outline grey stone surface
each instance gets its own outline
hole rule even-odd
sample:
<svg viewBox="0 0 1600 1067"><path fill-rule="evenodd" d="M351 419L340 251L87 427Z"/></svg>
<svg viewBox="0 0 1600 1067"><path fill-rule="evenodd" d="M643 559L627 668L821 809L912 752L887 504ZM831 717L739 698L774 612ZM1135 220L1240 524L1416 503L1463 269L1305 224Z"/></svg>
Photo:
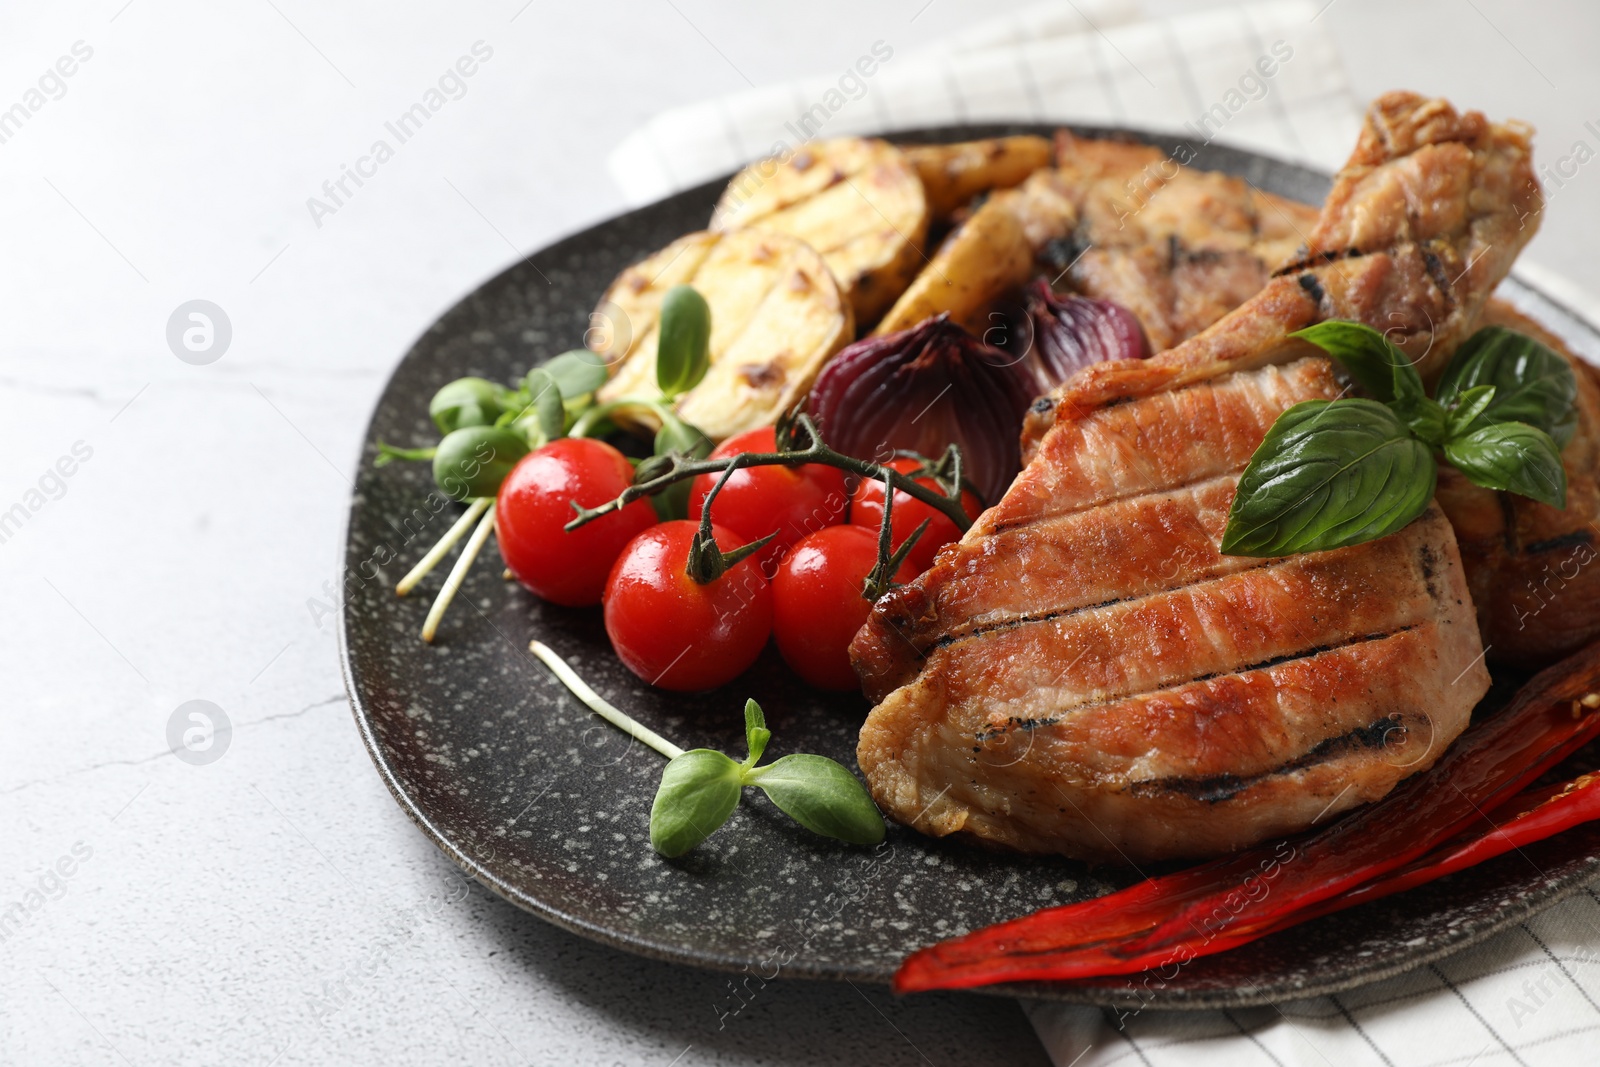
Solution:
<svg viewBox="0 0 1600 1067"><path fill-rule="evenodd" d="M604 152L658 108L839 65L880 36L908 49L1017 4L820 2L776 11L726 3L241 4L112 0L8 8L0 28L0 111L24 99L52 69L39 107L0 143L0 403L0 604L0 844L0 1060L9 1063L634 1063L1036 1063L1041 1055L1013 1004L973 996L894 1002L878 989L781 982L718 1029L727 977L638 960L553 929L465 883L394 805L363 752L343 699L324 582L336 582L343 514L363 425L388 371L414 337L461 293L525 251L616 210ZM1600 75L1580 54L1596 37L1588 5L1482 2L1440 26L1423 21L1445 5L1339 0L1329 12L1361 93L1405 83L1540 123L1553 161L1582 130ZM480 39L494 53L421 130L318 219L306 206ZM1587 237L1595 220L1594 180L1585 169L1564 192L1563 224L1538 237L1532 256L1600 289ZM215 302L232 322L228 351L207 366L177 359L166 338L172 312L194 299ZM181 762L168 751L168 724L180 704L210 700L232 722L211 762Z"/></svg>

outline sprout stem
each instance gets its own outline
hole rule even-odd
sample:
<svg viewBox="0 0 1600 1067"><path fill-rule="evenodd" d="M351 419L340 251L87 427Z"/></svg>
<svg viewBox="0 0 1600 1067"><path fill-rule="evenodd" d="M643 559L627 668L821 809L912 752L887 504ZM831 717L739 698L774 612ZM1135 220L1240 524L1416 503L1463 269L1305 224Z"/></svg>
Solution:
<svg viewBox="0 0 1600 1067"><path fill-rule="evenodd" d="M436 633L440 620L459 589L488 536L494 530L496 513L490 510L485 513L452 569L426 617L422 630L422 640L431 643Z"/></svg>
<svg viewBox="0 0 1600 1067"><path fill-rule="evenodd" d="M493 498L484 497L474 500L471 505L413 569L404 576L396 586L396 595L405 596L431 571L485 509L493 502Z"/></svg>
<svg viewBox="0 0 1600 1067"><path fill-rule="evenodd" d="M664 420L672 416L672 411L659 401L637 397L624 397L591 406L577 418L568 433L569 437L585 437L603 420L616 411L631 408L642 408L652 412Z"/></svg>
<svg viewBox="0 0 1600 1067"><path fill-rule="evenodd" d="M603 699L563 660L551 648L534 639L528 647L578 699L598 715L610 723L669 759L673 759L683 754L683 750L642 725Z"/></svg>

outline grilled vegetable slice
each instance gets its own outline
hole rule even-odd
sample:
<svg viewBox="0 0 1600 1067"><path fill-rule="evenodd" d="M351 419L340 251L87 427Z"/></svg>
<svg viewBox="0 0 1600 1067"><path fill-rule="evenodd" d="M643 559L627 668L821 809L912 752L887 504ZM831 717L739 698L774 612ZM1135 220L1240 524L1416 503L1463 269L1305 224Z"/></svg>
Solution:
<svg viewBox="0 0 1600 1067"><path fill-rule="evenodd" d="M821 256L802 240L780 233L746 230L729 233L701 232L686 236L620 274L601 301L589 342L613 368L612 378L598 393L602 402L624 398L660 398L656 374L659 312L663 296L676 284L693 284L711 309L710 366L702 381L675 401L678 414L716 440L772 422L808 389L824 362L855 334L851 308ZM633 408L616 411L615 418L649 419L647 409Z"/></svg>
<svg viewBox="0 0 1600 1067"><path fill-rule="evenodd" d="M1034 136L1012 136L949 144L905 146L902 150L923 183L929 209L934 218L947 218L957 209L979 193L1016 186L1034 172L1048 165L1051 160L1051 144L1046 138Z"/></svg>
<svg viewBox="0 0 1600 1067"><path fill-rule="evenodd" d="M910 328L941 312L980 337L992 323L984 315L999 298L1031 279L1036 255L1046 242L1069 233L1077 217L1073 206L1046 182L1048 172L1042 172L1017 189L1003 190L990 197L970 218L951 232L932 259L873 330L878 336Z"/></svg>
<svg viewBox="0 0 1600 1067"><path fill-rule="evenodd" d="M750 165L733 178L713 214L710 229L718 232L754 228L793 235L818 250L847 294L858 321L872 322L888 308L921 266L929 213L921 181L900 150L882 141L850 138L806 143L785 161L770 158Z"/></svg>

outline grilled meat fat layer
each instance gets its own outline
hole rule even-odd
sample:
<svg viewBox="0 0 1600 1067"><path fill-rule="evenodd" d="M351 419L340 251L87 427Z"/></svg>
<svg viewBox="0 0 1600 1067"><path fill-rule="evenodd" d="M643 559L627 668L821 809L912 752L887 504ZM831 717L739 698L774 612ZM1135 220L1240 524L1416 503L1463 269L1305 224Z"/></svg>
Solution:
<svg viewBox="0 0 1600 1067"><path fill-rule="evenodd" d="M1448 135L1472 136L1472 221L1450 228L1418 216L1389 222L1389 243L1303 269L1317 285L1282 277L1216 325L1160 357L1093 366L1057 391L1049 422L1037 421L1032 459L1006 495L919 579L881 599L851 649L874 707L862 731L857 757L876 800L892 816L932 834L964 833L1011 848L1125 862L1216 854L1296 830L1387 793L1399 780L1430 765L1463 728L1489 680L1454 537L1438 506L1398 534L1366 545L1275 560L1222 557L1216 550L1238 475L1276 417L1294 403L1340 395L1332 364L1286 334L1323 317L1365 318L1382 308L1445 297L1423 263L1468 261L1428 331L1441 346L1458 339L1454 314L1477 311L1514 256L1483 244L1529 201L1526 137L1418 97L1392 94L1376 103L1361 144L1335 192L1353 183L1373 196L1335 195L1314 233L1380 234L1372 216L1393 210L1388 168L1410 176Z"/></svg>

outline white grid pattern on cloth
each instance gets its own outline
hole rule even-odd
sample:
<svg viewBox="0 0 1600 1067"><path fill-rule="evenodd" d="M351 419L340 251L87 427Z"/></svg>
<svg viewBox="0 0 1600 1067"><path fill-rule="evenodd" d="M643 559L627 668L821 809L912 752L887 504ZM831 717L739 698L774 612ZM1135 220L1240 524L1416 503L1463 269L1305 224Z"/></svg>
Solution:
<svg viewBox="0 0 1600 1067"><path fill-rule="evenodd" d="M1256 1008L1208 1012L1147 1011L1127 1017L1119 1030L1117 1013L1047 1002L1024 1004L1055 1063L1080 1067L1244 1067L1253 1063L1287 1067L1471 1067L1490 1064L1517 1064L1525 1067L1596 1062L1600 1041L1600 895L1592 886L1559 905L1475 947L1409 973L1340 994Z"/></svg>
<svg viewBox="0 0 1600 1067"><path fill-rule="evenodd" d="M1134 0L1053 0L972 30L948 45L890 57L864 82L865 92L829 113L824 102L843 71L782 85L760 87L660 113L612 150L607 167L630 204L646 203L795 145L809 132L831 137L964 122L1025 120L1114 125L1126 123L1181 134L1207 110L1220 105L1277 41L1294 50L1290 60L1279 63L1259 100L1245 96L1213 139L1330 168L1342 162L1359 128L1359 114L1331 39L1313 18L1317 8L1308 0L1274 0L1155 20L1141 20Z"/></svg>
<svg viewBox="0 0 1600 1067"><path fill-rule="evenodd" d="M1280 39L1295 51L1292 59L1279 65L1264 99L1250 101L1232 115L1214 140L1334 170L1344 161L1358 133L1361 107L1350 92L1336 47L1315 16L1326 0L1276 0L1146 21L1133 0L1054 0L964 32L959 41L892 58L868 81L866 94L830 115L818 135L831 137L951 123L1015 120L1134 126L1182 134ZM1252 1009L1198 1013L1145 1011L1118 1028L1114 1014L1042 1001L1023 1004L1057 1067L1249 1067L1477 1067L1489 1064L1550 1065L1600 1059L1600 897L1592 888L1485 943L1408 974L1339 995ZM789 127L838 83L834 73L789 84L759 87L658 115L612 151L608 168L631 204L645 203L717 176L800 140ZM1519 273L1598 322L1600 303L1528 264Z"/></svg>

